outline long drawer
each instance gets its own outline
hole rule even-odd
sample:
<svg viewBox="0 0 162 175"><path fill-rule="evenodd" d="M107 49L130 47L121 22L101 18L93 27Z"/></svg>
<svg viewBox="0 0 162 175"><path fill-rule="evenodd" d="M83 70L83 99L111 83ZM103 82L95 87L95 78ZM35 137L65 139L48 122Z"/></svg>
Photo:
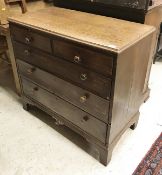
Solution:
<svg viewBox="0 0 162 175"><path fill-rule="evenodd" d="M54 55L72 62L76 64L78 64L102 74L106 76L108 75L110 76L112 75L113 67L113 57L107 54L95 50L95 49L84 47L82 45L74 44L71 42L64 40L59 39L55 39L54 41L53 39L53 45Z"/></svg>
<svg viewBox="0 0 162 175"><path fill-rule="evenodd" d="M35 47L47 52L52 53L52 51L51 42L49 37L39 32L39 33L34 30L26 28L21 26L15 25L10 25L10 28L12 39L23 43L28 45L31 46Z"/></svg>
<svg viewBox="0 0 162 175"><path fill-rule="evenodd" d="M59 77L76 85L88 90L97 95L106 99L110 99L111 87L111 79L89 70L79 65L74 64L59 58L46 54L45 53L27 46L14 42L14 45L15 55L17 59L20 59L33 65L53 74L54 74Z"/></svg>
<svg viewBox="0 0 162 175"><path fill-rule="evenodd" d="M71 84L57 77L38 68L31 65L20 60L17 60L18 68L19 69L19 73L44 88L45 88L60 97L76 106L93 115L99 119L105 122L109 122L108 121L109 101L102 98L93 94L90 92L78 87Z"/></svg>
<svg viewBox="0 0 162 175"><path fill-rule="evenodd" d="M93 136L102 142L105 143L106 134L107 126L106 124L97 119L85 112L67 102L45 90L27 80L22 78L23 94L35 100L44 106L48 108L57 114L62 116L66 119L74 124L84 131Z"/></svg>

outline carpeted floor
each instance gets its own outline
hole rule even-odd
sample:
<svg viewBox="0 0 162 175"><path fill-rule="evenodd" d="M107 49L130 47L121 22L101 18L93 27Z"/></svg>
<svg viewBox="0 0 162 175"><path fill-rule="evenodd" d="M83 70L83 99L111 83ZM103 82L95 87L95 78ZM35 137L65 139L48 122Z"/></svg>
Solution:
<svg viewBox="0 0 162 175"><path fill-rule="evenodd" d="M162 175L162 132L150 149L146 155L138 166L134 173L132 174L135 175Z"/></svg>

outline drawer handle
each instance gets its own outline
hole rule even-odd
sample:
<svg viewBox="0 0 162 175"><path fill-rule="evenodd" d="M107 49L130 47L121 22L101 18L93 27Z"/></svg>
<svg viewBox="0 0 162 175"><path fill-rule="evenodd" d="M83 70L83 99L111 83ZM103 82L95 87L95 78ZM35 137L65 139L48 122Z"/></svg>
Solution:
<svg viewBox="0 0 162 175"><path fill-rule="evenodd" d="M56 120L55 124L58 126L64 125L64 123L62 121L58 120Z"/></svg>
<svg viewBox="0 0 162 175"><path fill-rule="evenodd" d="M80 79L83 81L85 81L87 78L87 74L84 74L84 73L80 75Z"/></svg>
<svg viewBox="0 0 162 175"><path fill-rule="evenodd" d="M27 71L27 72L29 75L33 73L36 69L37 68L31 67L33 68L29 68Z"/></svg>
<svg viewBox="0 0 162 175"><path fill-rule="evenodd" d="M82 120L82 122L86 122L90 119L89 118L88 116L84 116Z"/></svg>
<svg viewBox="0 0 162 175"><path fill-rule="evenodd" d="M24 54L27 56L31 55L30 54L30 51L28 50L24 50Z"/></svg>
<svg viewBox="0 0 162 175"><path fill-rule="evenodd" d="M80 102L82 103L85 103L87 100L87 96L83 95L85 96L81 96L80 98Z"/></svg>
<svg viewBox="0 0 162 175"><path fill-rule="evenodd" d="M74 62L79 63L81 62L81 58L79 56L75 56L74 58Z"/></svg>
<svg viewBox="0 0 162 175"><path fill-rule="evenodd" d="M26 37L25 38L25 42L26 44L30 44L32 40L32 38Z"/></svg>
<svg viewBox="0 0 162 175"><path fill-rule="evenodd" d="M34 87L33 90L34 91L38 91L39 90L38 87Z"/></svg>

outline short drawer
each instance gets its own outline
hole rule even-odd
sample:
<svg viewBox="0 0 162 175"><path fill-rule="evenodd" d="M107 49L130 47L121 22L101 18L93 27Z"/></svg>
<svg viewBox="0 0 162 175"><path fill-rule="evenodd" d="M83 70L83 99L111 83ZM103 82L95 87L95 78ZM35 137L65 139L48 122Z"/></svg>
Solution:
<svg viewBox="0 0 162 175"><path fill-rule="evenodd" d="M70 42L62 40L53 40L53 45L54 55L56 55L56 56L70 61L76 64L78 64L97 72L102 74L106 76L109 75L111 76L112 75L113 67L113 57L107 54L102 53L95 50L89 49L80 45L74 44Z"/></svg>
<svg viewBox="0 0 162 175"><path fill-rule="evenodd" d="M12 39L26 44L30 46L32 46L40 49L47 52L51 53L52 51L50 39L49 37L43 34L42 35L39 31L38 33L34 30L29 29L21 26L13 25L11 23L10 27L11 35Z"/></svg>
<svg viewBox="0 0 162 175"><path fill-rule="evenodd" d="M44 88L48 90L67 101L80 108L94 116L99 119L105 122L109 122L108 121L109 101L102 98L93 94L90 92L78 87L71 84L57 77L38 68L24 62L20 60L17 60L18 67L19 69L19 73L37 84Z"/></svg>
<svg viewBox="0 0 162 175"><path fill-rule="evenodd" d="M14 43L15 55L17 59L20 59L24 61L42 69L57 76L58 77L67 81L75 85L83 88L103 98L108 99L110 98L111 88L111 79L106 77L102 75L89 70L79 65L74 64L59 58L46 54L45 53L29 47L16 43ZM21 45L21 47L18 46Z"/></svg>
<svg viewBox="0 0 162 175"><path fill-rule="evenodd" d="M24 94L29 97L35 100L47 108L51 110L57 114L60 115L78 127L89 134L95 137L102 142L105 143L107 125L104 123L85 112L67 102L43 89L27 80L23 79L22 78L23 92Z"/></svg>

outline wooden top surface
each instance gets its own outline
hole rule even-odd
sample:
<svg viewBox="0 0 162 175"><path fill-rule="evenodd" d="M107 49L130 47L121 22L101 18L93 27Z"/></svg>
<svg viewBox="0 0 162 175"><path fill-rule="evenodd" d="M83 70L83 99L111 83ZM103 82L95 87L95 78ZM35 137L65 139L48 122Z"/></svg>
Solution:
<svg viewBox="0 0 162 175"><path fill-rule="evenodd" d="M48 8L31 13L27 13L20 16L10 17L8 21L15 22L21 24L25 26L29 26L35 29L38 29L45 32L50 33L68 38L84 43L95 46L115 52L120 52L124 50L131 45L135 43L147 35L155 31L154 27L149 26L117 19L113 18L96 15L72 10L54 7L50 7Z"/></svg>

